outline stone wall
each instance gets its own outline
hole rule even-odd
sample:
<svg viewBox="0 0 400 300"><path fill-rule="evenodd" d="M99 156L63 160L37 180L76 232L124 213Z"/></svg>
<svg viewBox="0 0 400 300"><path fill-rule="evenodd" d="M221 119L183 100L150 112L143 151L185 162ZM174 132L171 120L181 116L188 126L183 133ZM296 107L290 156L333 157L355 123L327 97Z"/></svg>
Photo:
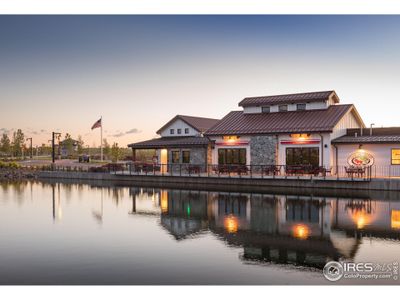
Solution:
<svg viewBox="0 0 400 300"><path fill-rule="evenodd" d="M273 165L277 163L277 146L278 140L275 135L267 135L263 136L252 136L250 139L250 156L252 165Z"/></svg>
<svg viewBox="0 0 400 300"><path fill-rule="evenodd" d="M206 149L204 148L191 148L190 151L190 163L193 164L203 164L205 165L207 161L206 158Z"/></svg>

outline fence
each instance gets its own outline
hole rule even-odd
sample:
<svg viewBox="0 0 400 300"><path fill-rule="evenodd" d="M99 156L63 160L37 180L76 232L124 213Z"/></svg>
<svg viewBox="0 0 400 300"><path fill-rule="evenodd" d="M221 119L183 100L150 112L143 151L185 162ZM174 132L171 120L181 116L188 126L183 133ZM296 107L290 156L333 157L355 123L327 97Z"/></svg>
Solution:
<svg viewBox="0 0 400 300"><path fill-rule="evenodd" d="M355 167L343 166L328 168L321 166L316 167L307 165L288 166L284 165L238 165L190 164L143 164L130 162L130 163L109 164L101 167L93 167L86 170L76 170L76 168L60 167L55 166L49 167L49 170L62 171L81 171L86 172L109 173L117 175L170 176L211 177L246 178L281 178L292 179L296 178L307 179L314 179L312 178L335 180L341 179L356 180L370 180L373 176L373 171L371 167Z"/></svg>

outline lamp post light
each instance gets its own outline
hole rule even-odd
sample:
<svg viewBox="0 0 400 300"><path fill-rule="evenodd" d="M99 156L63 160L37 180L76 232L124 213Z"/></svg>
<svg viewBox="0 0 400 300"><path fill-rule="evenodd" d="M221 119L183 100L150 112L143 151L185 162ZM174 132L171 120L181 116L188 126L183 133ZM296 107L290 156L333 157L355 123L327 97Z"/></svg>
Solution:
<svg viewBox="0 0 400 300"><path fill-rule="evenodd" d="M51 139L52 145L52 162L54 165L55 161L55 138L60 137L62 133L52 132L52 141Z"/></svg>
<svg viewBox="0 0 400 300"><path fill-rule="evenodd" d="M32 142L32 137L28 138L25 140L28 141L29 139L30 143L30 159L34 158L33 157L33 153Z"/></svg>

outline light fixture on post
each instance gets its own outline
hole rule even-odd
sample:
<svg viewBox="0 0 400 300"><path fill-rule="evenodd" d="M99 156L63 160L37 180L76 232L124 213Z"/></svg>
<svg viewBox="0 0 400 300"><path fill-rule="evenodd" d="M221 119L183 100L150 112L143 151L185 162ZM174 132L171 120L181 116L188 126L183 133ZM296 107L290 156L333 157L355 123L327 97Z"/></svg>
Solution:
<svg viewBox="0 0 400 300"><path fill-rule="evenodd" d="M51 139L52 143L52 162L54 165L55 161L55 138L59 138L61 135L61 133L56 132L52 132L52 141Z"/></svg>
<svg viewBox="0 0 400 300"><path fill-rule="evenodd" d="M372 129L375 124L376 123L371 123L370 126L370 136L372 136Z"/></svg>

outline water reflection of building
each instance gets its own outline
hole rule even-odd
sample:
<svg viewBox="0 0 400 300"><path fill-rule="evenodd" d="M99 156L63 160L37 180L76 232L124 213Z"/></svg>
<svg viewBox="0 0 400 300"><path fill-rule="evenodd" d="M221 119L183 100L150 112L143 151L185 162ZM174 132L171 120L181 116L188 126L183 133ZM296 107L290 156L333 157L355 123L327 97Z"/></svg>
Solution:
<svg viewBox="0 0 400 300"><path fill-rule="evenodd" d="M391 238L400 239L400 202L371 200L369 199L336 199L334 207L334 215L333 226L334 228L345 232L349 235L358 234L364 236L369 236L383 238Z"/></svg>
<svg viewBox="0 0 400 300"><path fill-rule="evenodd" d="M162 206L161 225L166 229L178 240L183 239L189 236L199 233L208 228L208 194L203 192L174 190L164 190L160 193L165 204Z"/></svg>
<svg viewBox="0 0 400 300"><path fill-rule="evenodd" d="M328 261L342 258L350 260L354 258L360 244L362 236L367 235L379 237L388 236L395 238L400 238L400 203L369 200L362 200L321 197L209 192L174 190L165 190L161 189L147 195L148 199L159 199L157 208L161 225L177 240L197 237L199 233L210 232L231 246L244 248L239 258L244 261L270 261L274 262L296 264L321 268Z"/></svg>
<svg viewBox="0 0 400 300"><path fill-rule="evenodd" d="M323 198L279 196L273 195L254 195L226 195L218 196L217 207L217 218L210 228L216 234L229 244L243 247L244 251L241 257L244 261L251 260L274 261L281 263L294 263L319 267L324 265L327 260L336 259L343 255L338 250L330 239L331 207L328 200ZM230 230L223 221L228 214L239 219L235 231ZM225 208L237 208L229 211Z"/></svg>

